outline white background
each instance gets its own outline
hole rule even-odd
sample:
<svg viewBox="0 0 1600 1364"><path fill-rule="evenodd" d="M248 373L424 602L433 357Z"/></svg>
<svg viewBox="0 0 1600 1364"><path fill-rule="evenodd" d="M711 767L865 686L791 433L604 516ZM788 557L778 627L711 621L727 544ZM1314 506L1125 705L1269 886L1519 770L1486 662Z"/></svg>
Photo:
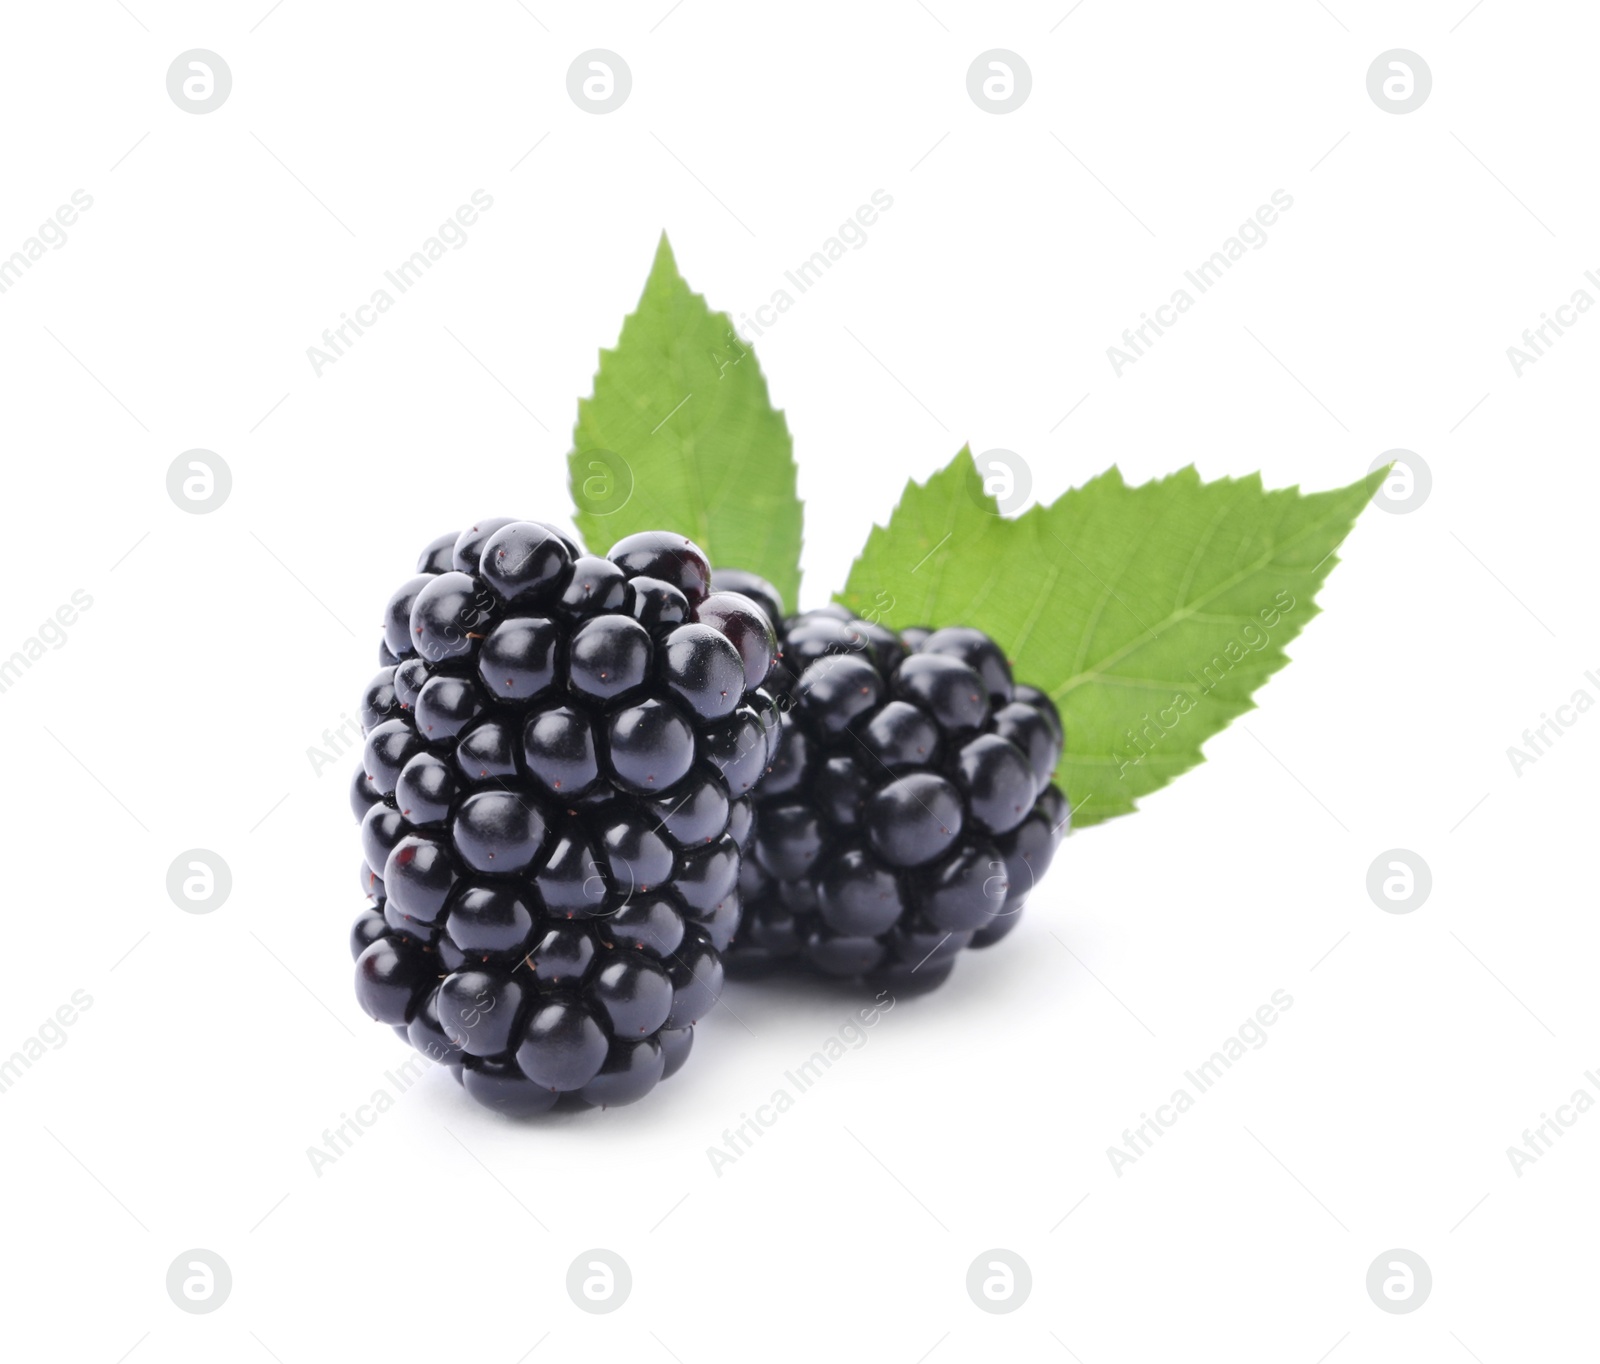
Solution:
<svg viewBox="0 0 1600 1364"><path fill-rule="evenodd" d="M1505 751L1600 668L1592 616L1593 380L1600 322L1589 315L1518 378L1505 351L1598 268L1592 64L1600 23L1587 6L1287 0L1240 5L879 3L338 5L87 1L5 8L0 254L10 253L80 187L94 205L0 300L9 582L0 600L0 655L83 588L94 604L0 699L5 735L7 983L0 995L0 1056L82 989L94 1003L0 1100L5 1159L4 1330L11 1355L79 1360L632 1359L994 1359L1509 1360L1564 1357L1591 1335L1598 1116L1586 1115L1519 1178L1505 1152L1596 1067L1592 711L1519 777ZM576 401L635 300L663 227L691 284L737 317L760 303L877 188L893 209L756 347L801 461L808 605L823 601L908 476L925 477L964 442L1019 451L1046 499L1116 462L1134 480L1184 466L1318 489L1348 483L1390 448L1418 451L1435 485L1416 513L1362 517L1287 668L1194 771L1135 815L1073 837L1012 939L965 960L936 996L903 1003L720 1178L706 1154L860 1003L851 993L731 987L682 1072L637 1106L519 1127L475 1107L442 1071L427 1075L319 1177L305 1154L407 1054L353 1002L345 933L360 903L345 761L315 773L306 750L357 707L383 601L429 537L487 514L565 518L565 453ZM1268 239L1120 378L1104 352L1280 188L1294 198ZM480 187L495 199L468 239L319 378L305 352ZM1268 1038L1120 1177L1105 1153L1278 988L1295 999ZM565 1293L568 1263L597 1245L627 1259L635 1287L619 1312L585 1316ZM170 861L201 846L232 867L233 894L213 915L180 914L164 889ZM1033 1296L1009 1316L980 1313L964 1290L968 1264L994 1246L1028 1261ZM1435 888L1414 914L1380 913L1364 889L1371 860L1396 846L1427 859ZM163 1286L170 1262L198 1246L229 1263L233 1294L210 1316L179 1313ZM635 84L621 110L595 117L568 98L567 65L594 46L623 54ZM1368 1264L1392 1246L1423 1256L1435 1286L1414 1314L1380 1312L1364 1289ZM228 461L234 489L217 513L186 515L166 495L168 464L198 446ZM226 57L234 90L213 114L181 112L164 86L174 56L200 46ZM967 66L995 46L1024 56L1034 88L1016 113L986 114L966 94ZM1365 89L1373 57L1399 46L1422 54L1435 83L1416 113L1382 112Z"/></svg>

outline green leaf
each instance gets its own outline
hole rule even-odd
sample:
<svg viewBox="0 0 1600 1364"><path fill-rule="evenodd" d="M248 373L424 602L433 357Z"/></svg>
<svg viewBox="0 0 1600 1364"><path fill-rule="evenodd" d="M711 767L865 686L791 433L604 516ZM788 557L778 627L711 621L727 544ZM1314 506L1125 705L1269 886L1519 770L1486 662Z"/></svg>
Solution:
<svg viewBox="0 0 1600 1364"><path fill-rule="evenodd" d="M754 353L736 334L728 315L714 311L683 281L664 233L637 309L625 319L617 348L602 352L592 397L580 400L569 469L577 527L593 551L600 554L620 537L640 530L663 529L685 534L706 550L715 565L752 571L772 581L791 608L798 599L802 519L791 440L783 414L773 408Z"/></svg>
<svg viewBox="0 0 1600 1364"><path fill-rule="evenodd" d="M1263 488L1258 475L1203 483L1193 467L1131 488L1115 467L1050 504L1007 519L984 490L968 449L923 484L910 483L886 528L874 526L838 600L858 614L897 627L967 624L986 630L1006 651L1018 680L1046 690L1061 709L1068 749L1057 772L1080 828L1135 809L1137 800L1202 761L1201 743L1253 706L1252 693L1288 660L1283 648L1319 610L1313 598L1337 560L1333 553L1386 475L1381 469L1344 488L1313 494Z"/></svg>

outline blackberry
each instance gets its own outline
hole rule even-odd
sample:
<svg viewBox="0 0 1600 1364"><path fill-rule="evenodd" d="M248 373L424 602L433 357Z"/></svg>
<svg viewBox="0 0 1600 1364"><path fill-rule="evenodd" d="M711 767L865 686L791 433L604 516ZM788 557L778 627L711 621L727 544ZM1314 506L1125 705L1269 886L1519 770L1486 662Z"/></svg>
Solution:
<svg viewBox="0 0 1600 1364"><path fill-rule="evenodd" d="M1052 779L1064 742L1059 715L1047 695L1016 682L996 643L974 628L910 629L899 634L831 606L789 618L781 628L783 655L770 680L785 716L779 746L758 794L752 852L740 865L744 919L726 958L730 970L752 972L782 963L802 963L832 976L864 977L902 993L926 990L946 979L962 947L991 945L1014 927L1027 896L1050 863L1067 825L1068 806ZM773 589L746 574L718 575L718 581L779 610Z"/></svg>
<svg viewBox="0 0 1600 1364"><path fill-rule="evenodd" d="M685 1062L696 1022L715 1004L723 981L722 955L739 923L742 855L753 831L752 790L777 751L777 704L764 685L777 655L777 635L764 610L747 596L712 589L707 556L682 536L630 535L597 559L544 523L498 519L432 541L385 609L379 672L362 695L365 752L350 795L361 829L362 885L371 902L350 931L360 1005L432 1059L448 1064L474 1099L513 1115L634 1101Z"/></svg>

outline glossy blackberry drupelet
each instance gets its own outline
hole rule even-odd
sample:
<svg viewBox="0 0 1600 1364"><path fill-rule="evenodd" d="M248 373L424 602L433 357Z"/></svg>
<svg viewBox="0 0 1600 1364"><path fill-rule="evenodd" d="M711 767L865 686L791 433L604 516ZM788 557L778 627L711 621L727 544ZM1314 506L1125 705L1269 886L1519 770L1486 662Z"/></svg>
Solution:
<svg viewBox="0 0 1600 1364"><path fill-rule="evenodd" d="M726 958L731 971L752 971L799 960L829 975L866 978L903 994L932 988L947 978L962 947L990 945L1008 933L1065 834L1067 803L1051 779L1064 745L1060 717L1047 695L1014 682L1006 659L992 640L975 629L907 630L901 635L832 606L790 618L781 629L783 657L771 680L785 714L778 751L758 793L755 840L740 875L746 914ZM760 597L757 584L745 582L744 595Z"/></svg>
<svg viewBox="0 0 1600 1364"><path fill-rule="evenodd" d="M556 529L533 521L493 520L433 541L387 605L380 669L361 701L366 748L350 794L363 845L362 884L372 903L351 930L357 997L365 1011L454 1072L476 1100L513 1115L633 1102L685 1062L696 1022L716 1003L724 975L720 956L739 923L741 858L752 831L752 790L776 753L780 714L763 685L777 655L776 635L764 611L747 597L711 589L707 557L684 537L652 532L625 537L605 558L586 556Z"/></svg>

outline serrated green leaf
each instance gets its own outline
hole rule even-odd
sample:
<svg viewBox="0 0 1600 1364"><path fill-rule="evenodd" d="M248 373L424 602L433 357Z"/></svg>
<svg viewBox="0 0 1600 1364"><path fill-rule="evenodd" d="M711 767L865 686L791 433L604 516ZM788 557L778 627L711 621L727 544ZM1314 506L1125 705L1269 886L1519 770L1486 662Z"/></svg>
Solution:
<svg viewBox="0 0 1600 1364"><path fill-rule="evenodd" d="M1114 468L1047 505L1007 519L984 491L969 452L965 450L924 484L909 484L887 527L874 527L838 599L858 614L898 627L967 624L985 630L1006 650L1018 679L1051 693L1062 713L1068 748L1057 773L1080 828L1135 809L1137 800L1202 761L1201 744L1255 704L1251 695L1288 660L1283 648L1319 610L1313 597L1337 561L1334 551L1385 476L1382 469L1344 488L1313 494L1263 488L1258 475L1203 483L1193 467L1132 488Z"/></svg>
<svg viewBox="0 0 1600 1364"><path fill-rule="evenodd" d="M683 281L664 233L637 309L625 319L616 349L602 351L592 397L580 400L569 469L577 527L593 551L601 554L620 537L640 530L667 529L689 536L720 566L754 571L772 582L792 607L798 597L802 519L791 440L783 414L771 406L765 381L752 350L736 334L728 315L713 310Z"/></svg>

